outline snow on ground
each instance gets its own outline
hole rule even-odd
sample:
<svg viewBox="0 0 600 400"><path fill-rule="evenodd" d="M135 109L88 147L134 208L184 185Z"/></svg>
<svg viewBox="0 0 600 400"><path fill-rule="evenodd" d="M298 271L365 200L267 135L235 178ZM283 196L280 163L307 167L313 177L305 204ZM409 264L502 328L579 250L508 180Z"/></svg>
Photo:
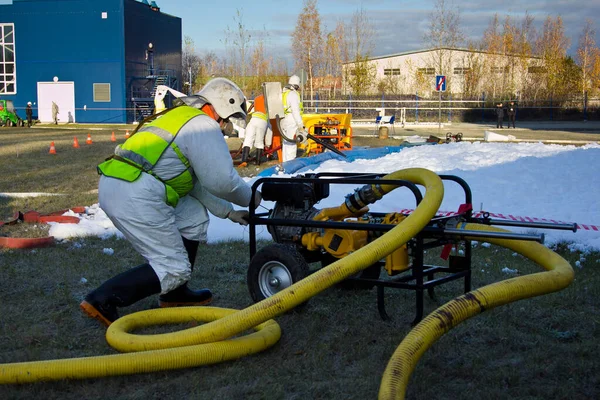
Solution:
<svg viewBox="0 0 600 400"><path fill-rule="evenodd" d="M512 229L516 231L545 233L547 246L562 241L574 242L572 248L583 251L600 250L600 230L600 213L600 145L573 146L547 145L540 143L506 143L459 142L441 145L429 145L410 147L377 159L359 159L351 163L335 160L329 160L315 166L311 172L353 172L388 173L407 168L419 167L428 169L440 174L456 175L464 179L470 186L473 196L474 211L486 211L491 213L575 223L582 226L577 232L553 230ZM58 239L91 236L107 237L116 234L121 236L97 204L89 207L80 224L53 224L49 234ZM211 243L233 239L248 240L248 228L212 216L208 236ZM373 211L388 212L414 208L415 204L414 196L406 189L397 189L369 208ZM447 182L441 211L456 211L464 201L464 193L456 183ZM342 204L346 195L354 191L354 186L332 185L329 197L316 205L317 209ZM265 227L260 225L257 229L258 238L271 239ZM264 201L263 206L271 209L272 203ZM251 184L256 178L246 180Z"/></svg>

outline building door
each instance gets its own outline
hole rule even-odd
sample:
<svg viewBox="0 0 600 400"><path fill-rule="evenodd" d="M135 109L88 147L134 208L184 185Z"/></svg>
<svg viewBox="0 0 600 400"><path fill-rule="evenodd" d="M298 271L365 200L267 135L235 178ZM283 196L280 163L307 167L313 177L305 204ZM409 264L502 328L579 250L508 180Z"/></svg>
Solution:
<svg viewBox="0 0 600 400"><path fill-rule="evenodd" d="M41 122L53 122L52 117L52 102L54 102L59 106L58 121L60 123L75 122L74 82L38 82L37 86L38 110L38 117Z"/></svg>

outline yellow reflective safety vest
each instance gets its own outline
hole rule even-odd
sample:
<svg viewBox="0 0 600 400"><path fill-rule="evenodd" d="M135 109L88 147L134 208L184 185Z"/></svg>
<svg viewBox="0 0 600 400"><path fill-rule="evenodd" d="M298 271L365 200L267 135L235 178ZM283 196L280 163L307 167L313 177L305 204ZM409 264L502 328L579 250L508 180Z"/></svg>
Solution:
<svg viewBox="0 0 600 400"><path fill-rule="evenodd" d="M252 119L253 118L258 118L264 120L264 121L268 121L267 115L265 113L257 111L255 111L250 113Z"/></svg>
<svg viewBox="0 0 600 400"><path fill-rule="evenodd" d="M292 112L290 107L287 102L287 98L289 93L293 91L291 89L287 89L283 91L282 100L284 108L284 115L290 114ZM303 115L303 103L299 98L299 102L300 114Z"/></svg>
<svg viewBox="0 0 600 400"><path fill-rule="evenodd" d="M166 198L167 203L175 208L180 197L185 195L193 189L193 178L190 168L189 160L183 155L174 141L181 128L191 119L199 115L206 115L201 110L184 105L173 108L157 118L145 124L122 144L117 146L115 154L97 167L98 173L110 177L132 182L138 179L142 172L150 174L165 184ZM152 170L169 146L175 152L184 167L181 173L174 177L165 180L157 176Z"/></svg>

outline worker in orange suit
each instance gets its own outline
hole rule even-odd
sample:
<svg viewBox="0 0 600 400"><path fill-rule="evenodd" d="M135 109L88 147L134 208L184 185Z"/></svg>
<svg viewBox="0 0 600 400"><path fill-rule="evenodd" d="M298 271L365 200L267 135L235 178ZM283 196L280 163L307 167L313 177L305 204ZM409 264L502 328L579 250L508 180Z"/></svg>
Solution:
<svg viewBox="0 0 600 400"><path fill-rule="evenodd" d="M260 165L260 163L265 145L270 146L272 142L272 131L270 127L263 94L261 94L255 98L253 103L250 121L246 127L245 136L242 149L242 158L240 167L244 167L247 166L247 162L252 145L256 148L256 165Z"/></svg>

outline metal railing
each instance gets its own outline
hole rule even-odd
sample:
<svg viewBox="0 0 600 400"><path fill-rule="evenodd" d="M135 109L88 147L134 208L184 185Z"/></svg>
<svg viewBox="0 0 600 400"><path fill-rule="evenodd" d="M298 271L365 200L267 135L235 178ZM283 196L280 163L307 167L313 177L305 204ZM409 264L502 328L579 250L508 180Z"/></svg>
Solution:
<svg viewBox="0 0 600 400"><path fill-rule="evenodd" d="M491 101L487 99L435 99L423 99L415 97L411 99L356 99L350 98L338 100L330 100L308 99L303 100L305 113L319 113L330 114L348 113L353 114L353 120L374 120L378 116L397 115L404 114L407 121L437 121L440 108L444 120L453 121L476 122L494 120L496 113L496 104L500 101ZM517 112L520 120L530 120L571 121L600 120L600 98L593 98L585 101L572 99L558 100L551 99L531 101L525 100L517 101Z"/></svg>

